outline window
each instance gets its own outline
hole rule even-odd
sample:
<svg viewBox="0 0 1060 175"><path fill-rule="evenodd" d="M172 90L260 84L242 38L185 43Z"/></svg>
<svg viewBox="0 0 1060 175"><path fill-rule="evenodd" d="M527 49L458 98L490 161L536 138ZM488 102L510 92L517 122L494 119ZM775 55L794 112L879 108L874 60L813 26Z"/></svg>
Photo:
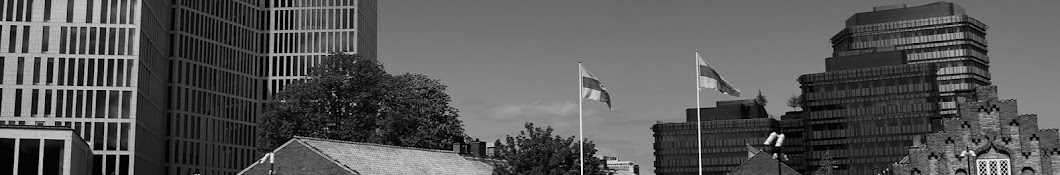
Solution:
<svg viewBox="0 0 1060 175"><path fill-rule="evenodd" d="M34 175L38 173L37 170L40 157L39 153L40 149L40 139L20 139L18 153L18 175Z"/></svg>
<svg viewBox="0 0 1060 175"><path fill-rule="evenodd" d="M63 149L65 145L65 140L53 140L49 139L44 141L44 154L42 158L44 163L42 170L44 174L48 175L53 174L57 175L64 170L63 163Z"/></svg>
<svg viewBox="0 0 1060 175"><path fill-rule="evenodd" d="M980 159L976 161L977 169L976 169L979 175L1011 175L1010 164L1010 159Z"/></svg>

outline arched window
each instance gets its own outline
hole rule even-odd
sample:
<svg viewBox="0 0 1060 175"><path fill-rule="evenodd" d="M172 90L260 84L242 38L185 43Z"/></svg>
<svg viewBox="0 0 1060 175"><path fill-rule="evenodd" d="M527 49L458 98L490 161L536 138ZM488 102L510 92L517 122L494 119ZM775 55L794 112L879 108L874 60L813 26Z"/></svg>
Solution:
<svg viewBox="0 0 1060 175"><path fill-rule="evenodd" d="M1033 168L1029 167L1025 167L1020 170L1022 171L1020 171L1022 175L1035 175L1036 172Z"/></svg>
<svg viewBox="0 0 1060 175"><path fill-rule="evenodd" d="M979 175L1011 175L1010 164L1010 159L980 159L976 161L976 169Z"/></svg>
<svg viewBox="0 0 1060 175"><path fill-rule="evenodd" d="M954 175L968 175L968 172L964 169L959 169L955 171Z"/></svg>

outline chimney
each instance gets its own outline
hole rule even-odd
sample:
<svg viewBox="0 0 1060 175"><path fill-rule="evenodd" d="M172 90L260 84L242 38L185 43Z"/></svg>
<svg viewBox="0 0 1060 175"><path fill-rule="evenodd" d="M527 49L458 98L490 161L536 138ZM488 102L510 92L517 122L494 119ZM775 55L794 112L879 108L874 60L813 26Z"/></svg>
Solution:
<svg viewBox="0 0 1060 175"><path fill-rule="evenodd" d="M486 142L486 157L495 157L496 151L496 146L494 142Z"/></svg>
<svg viewBox="0 0 1060 175"><path fill-rule="evenodd" d="M486 156L486 143L484 142L478 141L474 141L470 143L469 148L469 153L473 156L482 157Z"/></svg>

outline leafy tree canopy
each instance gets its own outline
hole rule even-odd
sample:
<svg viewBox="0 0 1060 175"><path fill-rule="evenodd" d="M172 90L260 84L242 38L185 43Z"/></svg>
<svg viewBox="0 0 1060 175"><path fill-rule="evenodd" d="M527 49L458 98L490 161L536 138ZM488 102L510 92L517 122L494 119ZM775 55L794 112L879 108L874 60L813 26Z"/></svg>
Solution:
<svg viewBox="0 0 1060 175"><path fill-rule="evenodd" d="M553 130L551 126L544 128L536 127L531 123L525 123L525 131L520 131L519 135L514 137L508 134L505 144L497 144L497 150L498 158L505 161L507 164L497 166L494 170L494 174L504 175L557 174L575 175L580 174L579 149L579 144L574 136L563 138L557 135L552 134ZM604 174L601 169L600 159L593 156L597 151L593 142L587 141L584 146L585 174ZM501 143L498 139L497 143Z"/></svg>
<svg viewBox="0 0 1060 175"><path fill-rule="evenodd" d="M356 55L334 54L323 60L321 64L313 68L305 80L288 85L265 104L263 114L259 121L259 132L261 136L258 148L268 152L296 136L301 136L432 149L451 149L452 142L465 136L463 126L456 109L450 106L450 97L444 92L447 87L436 80L421 74L412 74L392 75L385 72L381 64Z"/></svg>

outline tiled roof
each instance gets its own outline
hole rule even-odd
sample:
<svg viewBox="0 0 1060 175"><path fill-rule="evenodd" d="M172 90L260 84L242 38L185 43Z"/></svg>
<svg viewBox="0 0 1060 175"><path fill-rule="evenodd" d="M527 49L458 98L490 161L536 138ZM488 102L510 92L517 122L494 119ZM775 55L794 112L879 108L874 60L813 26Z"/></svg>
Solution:
<svg viewBox="0 0 1060 175"><path fill-rule="evenodd" d="M769 153L763 151L756 154L752 157L744 162L734 170L728 173L730 175L752 175L773 174L777 174L778 168L778 162L772 158ZM799 175L799 173L785 164L779 164L782 165L780 169L783 173L783 175Z"/></svg>
<svg viewBox="0 0 1060 175"><path fill-rule="evenodd" d="M385 175L390 174L398 175L411 174L447 174L458 175L491 174L493 168L488 163L472 160L448 150L433 150L364 143L331 140L305 137L296 137L295 140L312 148L329 159L359 174Z"/></svg>

